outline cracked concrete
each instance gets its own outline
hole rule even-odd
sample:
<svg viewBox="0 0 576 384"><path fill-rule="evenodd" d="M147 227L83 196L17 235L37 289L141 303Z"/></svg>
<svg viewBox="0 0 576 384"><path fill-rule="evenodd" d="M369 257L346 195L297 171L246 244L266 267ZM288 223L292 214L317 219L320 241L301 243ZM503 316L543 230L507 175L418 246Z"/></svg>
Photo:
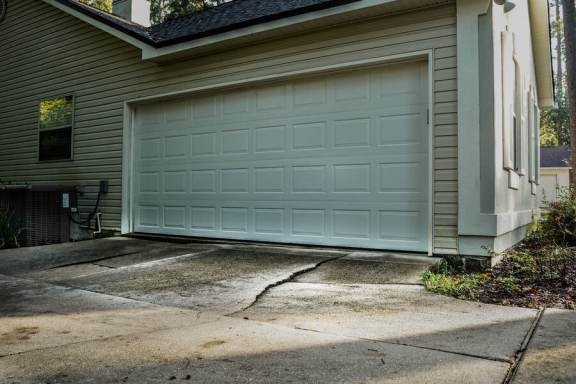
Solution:
<svg viewBox="0 0 576 384"><path fill-rule="evenodd" d="M232 244L174 244L132 239L125 240L110 239L17 252L18 257L0 251L0 271L13 276L0 276L0 383L107 383L118 382L161 383L174 380L191 380L198 383L359 383L500 383L507 380L535 316L536 311L470 303L427 293L419 283L419 274L438 261L425 257L336 249Z"/></svg>

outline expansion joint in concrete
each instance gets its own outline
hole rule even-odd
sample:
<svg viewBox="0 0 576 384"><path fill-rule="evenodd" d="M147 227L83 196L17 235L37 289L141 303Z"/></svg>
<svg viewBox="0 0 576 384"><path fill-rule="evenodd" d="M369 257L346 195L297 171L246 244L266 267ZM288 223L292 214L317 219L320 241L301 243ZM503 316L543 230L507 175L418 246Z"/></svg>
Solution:
<svg viewBox="0 0 576 384"><path fill-rule="evenodd" d="M499 362L508 364L512 366L513 361L509 359L466 353L453 351L440 348L427 347L423 346L406 343L395 342L378 339L367 338L354 336L349 336L345 335L344 337L352 338L354 339L374 342L391 345L399 345L401 346L419 349L456 355L485 360ZM322 334L326 334L338 336L343 336L338 334L300 327L294 327L295 329L305 331L313 332Z"/></svg>
<svg viewBox="0 0 576 384"><path fill-rule="evenodd" d="M540 323L545 310L546 309L539 309L536 316L533 321L523 341L519 350L515 354L513 360L514 360L502 384L510 384L513 380L523 359L525 353Z"/></svg>

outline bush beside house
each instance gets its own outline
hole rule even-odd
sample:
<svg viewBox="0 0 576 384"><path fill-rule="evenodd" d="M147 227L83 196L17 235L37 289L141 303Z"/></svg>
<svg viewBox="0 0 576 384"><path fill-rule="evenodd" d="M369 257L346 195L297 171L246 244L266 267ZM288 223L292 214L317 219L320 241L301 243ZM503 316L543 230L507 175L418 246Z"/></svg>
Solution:
<svg viewBox="0 0 576 384"><path fill-rule="evenodd" d="M556 201L547 204L547 213L540 220L532 224L529 236L522 243L505 252L501 263L493 268L481 273L466 273L462 264L456 259L445 259L435 271L426 272L423 277L427 289L434 292L448 295L463 299L474 300L483 302L533 308L550 307L576 309L576 188L560 190Z"/></svg>

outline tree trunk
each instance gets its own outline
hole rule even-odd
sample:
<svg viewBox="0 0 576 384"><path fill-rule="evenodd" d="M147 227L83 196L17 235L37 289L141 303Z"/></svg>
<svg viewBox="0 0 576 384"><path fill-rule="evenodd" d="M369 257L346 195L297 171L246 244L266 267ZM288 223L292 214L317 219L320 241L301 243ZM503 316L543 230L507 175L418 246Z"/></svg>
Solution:
<svg viewBox="0 0 576 384"><path fill-rule="evenodd" d="M564 35L566 51L567 87L569 113L571 145L571 158L570 185L576 185L576 17L575 0L562 0L564 21Z"/></svg>

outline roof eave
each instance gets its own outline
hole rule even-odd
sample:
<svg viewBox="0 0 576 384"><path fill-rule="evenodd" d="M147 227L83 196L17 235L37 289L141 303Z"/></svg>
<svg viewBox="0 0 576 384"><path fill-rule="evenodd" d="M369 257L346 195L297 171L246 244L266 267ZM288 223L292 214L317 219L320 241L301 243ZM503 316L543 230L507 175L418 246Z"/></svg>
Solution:
<svg viewBox="0 0 576 384"><path fill-rule="evenodd" d="M159 42L112 23L105 18L90 12L65 0L42 0L49 4L140 49L142 53L142 60L161 61L170 60L174 58L205 52L220 47L225 47L234 44L250 42L269 37L274 34L288 32L292 26L299 28L303 25L313 25L317 27L329 26L331 20L344 14L348 19L352 15L359 17L369 17L374 16L373 10L385 11L387 6L396 7L404 0L353 0L341 2L333 6L324 6L318 9L267 20L258 20L252 24L237 26L224 30L214 31L203 36L191 36L184 40L177 40L165 42ZM412 0L411 8L431 6L438 4L442 0Z"/></svg>
<svg viewBox="0 0 576 384"><path fill-rule="evenodd" d="M293 25L297 31L302 32L302 26L313 25L317 28L330 26L336 18L345 15L348 22L354 20L353 15L357 15L358 18L367 17L374 17L380 13L385 14L388 6L396 6L404 0L363 0L361 1L352 1L330 7L325 7L308 12L257 23L238 28L180 42L175 42L167 46L159 45L156 49L143 52L143 60L159 61L168 60L174 57L205 51L212 47L225 46L234 42L246 42L266 38L278 33L282 36L289 31ZM409 9L438 5L439 0L413 0Z"/></svg>
<svg viewBox="0 0 576 384"><path fill-rule="evenodd" d="M534 62L538 92L538 101L539 107L545 109L555 107L554 85L551 52L550 29L548 1L538 0L529 0L530 17L532 37Z"/></svg>
<svg viewBox="0 0 576 384"><path fill-rule="evenodd" d="M92 14L87 14L87 12L83 12L81 7L74 7L68 4L65 4L57 0L42 0L45 2L68 14L77 18L84 22L112 35L117 38L144 51L155 47L155 43L151 40L132 32L117 25L112 25L103 18L99 18Z"/></svg>

